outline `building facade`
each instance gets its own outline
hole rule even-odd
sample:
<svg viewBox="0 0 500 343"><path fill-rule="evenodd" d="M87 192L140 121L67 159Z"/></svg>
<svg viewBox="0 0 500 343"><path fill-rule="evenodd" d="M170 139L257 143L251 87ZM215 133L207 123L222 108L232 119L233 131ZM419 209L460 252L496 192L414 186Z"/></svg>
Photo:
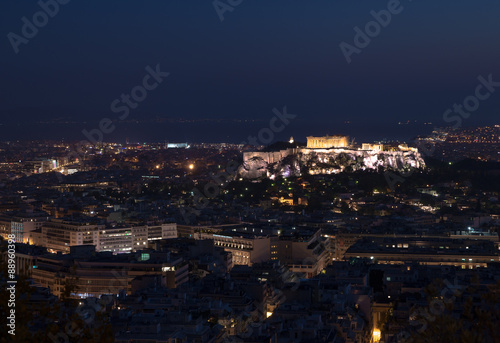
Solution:
<svg viewBox="0 0 500 343"><path fill-rule="evenodd" d="M83 220L75 220L53 219L41 225L41 235L32 236L33 244L44 246L51 252L55 252L70 253L70 246L85 245L92 245L99 246L99 231L105 228L105 225L94 222L90 222Z"/></svg>
<svg viewBox="0 0 500 343"><path fill-rule="evenodd" d="M9 215L5 215L0 218L0 234L4 239L8 240L8 235L13 234L15 235L15 242L24 243L28 243L30 239L30 233L40 228L49 219L46 213L40 212L25 212L21 214Z"/></svg>
<svg viewBox="0 0 500 343"><path fill-rule="evenodd" d="M224 248L224 250L232 254L232 262L236 265L246 265L250 266L255 263L264 262L270 260L271 255L270 246L271 238L268 236L261 236L239 233L233 235L229 233L220 234L206 233L199 232L201 233L195 233L195 239L210 239L214 240L214 246Z"/></svg>
<svg viewBox="0 0 500 343"><path fill-rule="evenodd" d="M31 277L37 285L49 288L54 295L60 297L64 291L67 282L75 283L76 291L70 295L75 298L98 297L105 294L117 294L122 290L128 294L132 294L132 280L149 275L155 275L160 277L162 286L170 288L175 288L188 281L189 265L182 256L151 251L142 251L131 254L112 255L108 253L96 253L94 246L80 246L71 248L70 254L50 254L36 257L36 268L32 269Z"/></svg>
<svg viewBox="0 0 500 343"><path fill-rule="evenodd" d="M130 252L147 248L149 243L156 240L164 239L177 238L177 227L176 223L168 223L152 225L130 226L108 226L94 222L58 219L53 219L42 225L41 230L33 231L30 237L32 243L45 247L51 252L56 252L69 253L71 246L86 245L92 245L96 246L96 251L108 251L114 254Z"/></svg>

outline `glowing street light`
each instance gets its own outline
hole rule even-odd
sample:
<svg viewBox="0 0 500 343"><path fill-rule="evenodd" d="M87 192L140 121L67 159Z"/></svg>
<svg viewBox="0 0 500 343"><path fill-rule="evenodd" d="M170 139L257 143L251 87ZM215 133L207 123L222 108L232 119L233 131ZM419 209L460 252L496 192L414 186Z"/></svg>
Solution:
<svg viewBox="0 0 500 343"><path fill-rule="evenodd" d="M190 164L189 167L190 170L194 169L194 164Z"/></svg>

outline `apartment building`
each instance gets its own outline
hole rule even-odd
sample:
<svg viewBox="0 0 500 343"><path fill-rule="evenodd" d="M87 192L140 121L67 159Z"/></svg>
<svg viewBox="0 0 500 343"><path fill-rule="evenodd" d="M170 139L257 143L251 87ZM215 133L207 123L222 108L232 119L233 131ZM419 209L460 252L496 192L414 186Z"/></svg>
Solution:
<svg viewBox="0 0 500 343"><path fill-rule="evenodd" d="M182 256L176 255L169 252L158 252L147 250L139 251L135 253L114 255L109 252L96 252L94 246L79 246L70 248L70 254L50 254L37 257L36 262L37 268L33 269L31 276L35 283L41 286L50 288L53 294L60 297L63 292L67 283L74 283L77 290L70 295L75 298L98 297L104 294L118 294L122 289L129 295L132 291L132 280L148 275L160 275L162 287L174 288L188 281L189 266Z"/></svg>
<svg viewBox="0 0 500 343"><path fill-rule="evenodd" d="M43 212L23 211L23 212L4 214L0 217L0 234L4 239L8 239L7 236L11 234L15 234L15 241L21 243L29 243L31 232L40 229L45 222L49 220L47 213Z"/></svg>
<svg viewBox="0 0 500 343"><path fill-rule="evenodd" d="M70 218L53 219L43 224L40 230L36 230L30 233L30 241L34 244L46 247L51 252L56 252L69 253L71 246L84 245L92 245L96 246L96 251L109 251L115 254L129 252L143 249L147 247L149 242L162 239L177 238L177 228L176 223L169 223L150 225L131 226L129 225L106 225L97 219L88 217Z"/></svg>
<svg viewBox="0 0 500 343"><path fill-rule="evenodd" d="M195 239L213 239L215 247L222 247L226 251L232 253L232 260L235 265L247 265L251 266L254 263L263 262L271 259L270 248L271 238L268 236L259 236L254 234L238 232L227 232L217 234L206 232L201 232L195 233Z"/></svg>
<svg viewBox="0 0 500 343"><path fill-rule="evenodd" d="M42 225L40 232L34 232L31 236L33 244L44 246L51 252L57 252L70 253L70 246L85 245L92 245L99 246L99 230L105 229L105 225L96 220L89 218L82 217L80 218L70 218L52 219Z"/></svg>

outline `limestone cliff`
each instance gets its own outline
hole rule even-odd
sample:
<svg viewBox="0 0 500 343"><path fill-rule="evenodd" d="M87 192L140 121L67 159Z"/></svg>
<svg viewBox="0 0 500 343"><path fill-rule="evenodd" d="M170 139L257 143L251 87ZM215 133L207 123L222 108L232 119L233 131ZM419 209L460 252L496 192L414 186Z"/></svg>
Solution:
<svg viewBox="0 0 500 343"><path fill-rule="evenodd" d="M351 171L372 169L373 170L384 170L388 169L399 170L407 168L425 168L425 163L420 154L416 151L391 151L369 150L334 149L317 149L297 148L271 152L246 152L243 156L243 163L239 170L239 175L244 178L259 178L266 177L273 178L277 176L299 176L305 173L316 174L332 174L344 171Z"/></svg>

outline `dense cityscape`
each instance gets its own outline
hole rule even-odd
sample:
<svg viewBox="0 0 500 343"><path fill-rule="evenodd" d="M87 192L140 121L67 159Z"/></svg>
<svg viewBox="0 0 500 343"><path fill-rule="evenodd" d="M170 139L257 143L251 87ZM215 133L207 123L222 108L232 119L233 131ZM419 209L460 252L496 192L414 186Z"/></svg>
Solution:
<svg viewBox="0 0 500 343"><path fill-rule="evenodd" d="M15 333L27 339L33 335L70 341L161 342L383 342L431 337L433 330L461 330L461 335L474 335L479 324L484 335L495 335L500 273L500 211L497 154L498 126L457 131L442 130L430 137L419 137L411 143L354 143L346 136L308 137L308 144L291 140L260 147L240 144L150 143L133 144L103 143L80 146L61 142L27 141L2 142L0 233L4 244L15 241L15 274L28 297L18 299L17 314L30 320ZM255 163L255 156L275 156L256 177L247 172ZM443 152L454 151L458 142L478 147L450 161ZM384 163L368 167L355 152L372 155ZM308 156L292 176L282 164L293 165L297 155ZM464 314L473 309L488 314L481 324ZM426 156L418 150L422 142L431 143L436 156ZM400 165L382 157L394 153L403 154ZM484 143L476 132L484 132L492 140ZM64 331L67 324L77 325L78 331ZM453 319L456 312L466 316L458 323ZM441 321L453 323L443 329ZM4 261L11 257L6 248Z"/></svg>
<svg viewBox="0 0 500 343"><path fill-rule="evenodd" d="M459 0L423 1L401 0L312 1L294 0L127 1L7 0L0 2L0 95L0 343L500 343L500 70L498 41L500 2Z"/></svg>

